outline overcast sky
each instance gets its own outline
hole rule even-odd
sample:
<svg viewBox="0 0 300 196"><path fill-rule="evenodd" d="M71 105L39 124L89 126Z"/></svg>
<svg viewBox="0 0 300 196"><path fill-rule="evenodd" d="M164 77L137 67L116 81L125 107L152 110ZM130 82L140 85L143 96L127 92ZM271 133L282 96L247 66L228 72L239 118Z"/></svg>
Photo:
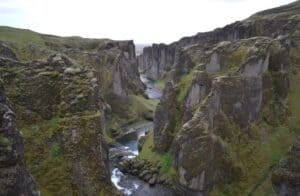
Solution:
<svg viewBox="0 0 300 196"><path fill-rule="evenodd" d="M119 40L132 39L137 43L156 43L160 42L169 43L177 40L184 36L194 35L198 32L208 31L220 27L238 20L242 20L258 11L293 2L295 0L0 0L0 25L10 26L30 29L42 33L52 34L64 36L78 35L83 37L98 38L109 38Z"/></svg>

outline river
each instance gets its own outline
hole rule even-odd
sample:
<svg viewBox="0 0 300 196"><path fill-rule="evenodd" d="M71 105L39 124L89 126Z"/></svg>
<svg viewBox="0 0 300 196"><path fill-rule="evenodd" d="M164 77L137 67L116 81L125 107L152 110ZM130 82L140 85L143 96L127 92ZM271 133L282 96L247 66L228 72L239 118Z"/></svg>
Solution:
<svg viewBox="0 0 300 196"><path fill-rule="evenodd" d="M175 195L173 191L160 185L150 186L146 183L133 176L128 174L124 174L115 166L118 161L123 159L132 159L138 155L138 141L148 130L153 128L153 122L141 122L127 127L127 131L133 128L137 131L129 134L118 140L120 145L116 147L110 148L111 173L111 180L117 189L119 189L124 195L139 196L171 196ZM146 93L150 99L159 99L163 93L161 91L155 88L154 82L148 79L144 75L140 75L141 80L146 86Z"/></svg>

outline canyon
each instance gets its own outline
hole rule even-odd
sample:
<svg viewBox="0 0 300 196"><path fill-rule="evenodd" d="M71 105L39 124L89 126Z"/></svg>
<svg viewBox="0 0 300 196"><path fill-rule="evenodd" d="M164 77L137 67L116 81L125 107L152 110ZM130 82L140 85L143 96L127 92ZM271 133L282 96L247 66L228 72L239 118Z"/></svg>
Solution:
<svg viewBox="0 0 300 196"><path fill-rule="evenodd" d="M300 118L300 0L290 4L257 13L242 21L236 22L210 32L200 33L190 37L185 37L170 44L142 45L137 50L133 41L116 41L108 39L93 39L77 37L62 37L37 33L29 30L0 26L0 195L187 195L191 196L220 195L276 195L283 196L300 194L300 148L299 144Z"/></svg>

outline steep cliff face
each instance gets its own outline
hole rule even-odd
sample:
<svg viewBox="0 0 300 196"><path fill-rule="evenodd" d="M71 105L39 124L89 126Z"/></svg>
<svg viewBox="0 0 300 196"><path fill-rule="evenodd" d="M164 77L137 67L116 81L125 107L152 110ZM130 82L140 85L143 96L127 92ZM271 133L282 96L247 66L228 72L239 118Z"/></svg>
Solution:
<svg viewBox="0 0 300 196"><path fill-rule="evenodd" d="M108 163L108 153L104 137L105 131L105 118L104 109L105 105L103 99L100 94L100 89L96 75L94 70L75 62L68 57L62 54L54 54L49 56L46 61L36 61L22 62L6 57L0 57L0 75L4 85L7 90L7 94L15 110L19 125L22 128L25 140L25 159L30 171L35 178L41 190L42 194L54 194L63 195L67 194L84 195L103 195L116 193L110 181L110 177Z"/></svg>
<svg viewBox="0 0 300 196"><path fill-rule="evenodd" d="M161 44L154 44L150 47L144 48L143 53L138 58L140 67L149 78L156 80L165 77L165 73L169 71L173 66L175 61L176 55L179 51L183 47L195 44L199 44L203 46L208 45L215 44L222 41L232 41L240 39L244 39L256 36L266 36L274 38L280 35L290 34L294 31L298 31L295 27L297 24L299 19L297 15L299 7L299 1L279 8L260 12L243 21L239 21L221 28L216 29L211 32L199 33L190 37L185 37L169 45Z"/></svg>
<svg viewBox="0 0 300 196"><path fill-rule="evenodd" d="M175 53L176 47L169 46L164 44L154 44L150 47L145 47L143 50L143 54L138 57L138 64L140 68L147 76L148 77L153 80L157 80L161 78L166 72L170 70L174 62L175 58Z"/></svg>
<svg viewBox="0 0 300 196"><path fill-rule="evenodd" d="M62 52L79 63L95 69L101 89L105 95L103 96L115 95L121 98L127 97L126 96L131 93L138 94L143 94L144 87L139 78L135 53L135 47L133 41L119 41L119 42L108 40L94 40L74 38L69 40L64 38L43 35L43 38L47 47L54 51Z"/></svg>
<svg viewBox="0 0 300 196"><path fill-rule="evenodd" d="M81 48L63 48L63 46L55 47L48 43L51 41L54 43L60 42L51 39L51 40L45 43L51 46L53 50L57 47L56 51L61 51L75 61L94 70L100 89L109 109L107 114L112 115L112 120L110 124L118 124L113 128L119 131L119 127L130 122L138 120L139 116L129 110L132 106L132 102L136 102L132 96L144 96L144 86L139 77L139 76L133 41L124 41L120 42L108 41L97 41L95 46L80 46ZM140 105L141 110L145 113L152 113L146 110L148 109Z"/></svg>
<svg viewBox="0 0 300 196"><path fill-rule="evenodd" d="M299 48L300 6L299 1L293 4L272 10L259 13L246 20L209 33L199 34L193 38L183 38L180 43L198 43L193 45L183 44L177 50L172 72L168 72L172 77L165 89L161 100L156 111L154 121L154 141L156 151L160 153L172 153L172 164L177 173L174 177L179 189L190 195L221 195L245 195L249 194L266 195L274 195L270 177L271 171L299 133L299 105L296 101L300 91L296 84L299 80ZM261 35L269 35L256 37L258 30L255 24L259 24ZM250 24L242 31L241 24ZM296 171L293 175L298 175Z"/></svg>
<svg viewBox="0 0 300 196"><path fill-rule="evenodd" d="M23 157L24 150L23 141L19 131L17 130L15 115L4 93L4 89L1 82L0 85L0 150L0 195L23 195L28 196L35 195L39 195L39 192L33 179L26 169L24 162L24 155Z"/></svg>
<svg viewBox="0 0 300 196"><path fill-rule="evenodd" d="M45 61L51 55L58 53L64 54L70 58L75 62L93 70L96 76L98 84L103 96L109 105L108 107L116 114L116 118L126 121L126 116L130 115L127 108L121 112L117 112L120 107L129 103L132 102L129 95L135 95L144 96L144 86L139 77L135 52L135 47L133 41L114 41L106 39L87 39L79 37L60 37L56 36L39 34L28 30L16 29L8 27L0 27L0 40L2 45L0 49L2 56L11 55L1 48L5 46L15 54L15 57L21 61L25 61L40 60ZM18 40L20 36L22 39Z"/></svg>

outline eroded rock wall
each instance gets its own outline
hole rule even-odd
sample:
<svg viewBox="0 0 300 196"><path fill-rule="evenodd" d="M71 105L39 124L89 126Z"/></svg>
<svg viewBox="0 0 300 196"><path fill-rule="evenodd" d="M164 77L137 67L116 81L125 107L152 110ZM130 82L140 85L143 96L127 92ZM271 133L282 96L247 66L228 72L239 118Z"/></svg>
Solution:
<svg viewBox="0 0 300 196"><path fill-rule="evenodd" d="M298 112L294 96L299 93L299 89L294 84L298 82L299 62L299 39L299 1L293 4L272 10L259 13L242 22L238 22L212 32L200 34L191 38L183 38L178 44L172 71L170 72L171 78L165 89L154 118L154 140L155 148L158 153L172 153L172 163L177 173L175 177L178 189L189 195L216 195L225 194L229 195L264 194L268 191L274 195L269 175L272 169L278 162L278 157L282 156L294 139L299 133ZM296 172L290 175L297 175Z"/></svg>
<svg viewBox="0 0 300 196"><path fill-rule="evenodd" d="M181 48L195 44L203 45L203 47L223 41L234 41L240 39L244 39L257 36L266 36L274 38L280 35L290 34L297 30L296 26L298 23L298 16L296 16L299 8L298 1L289 5L283 6L277 9L260 12L243 21L238 21L222 28L218 28L211 32L199 33L190 37L185 37L169 45L163 44L154 44L150 47L145 47L142 54L138 57L139 66L145 73L148 77L155 80L160 79L165 77L166 72L173 68L176 56Z"/></svg>
<svg viewBox="0 0 300 196"><path fill-rule="evenodd" d="M35 182L25 166L24 159L24 151L23 140L17 126L15 115L5 94L2 82L0 80L0 195L20 195L29 196L40 195Z"/></svg>
<svg viewBox="0 0 300 196"><path fill-rule="evenodd" d="M16 114L19 123L24 131L25 143L25 160L43 193L52 194L98 195L100 194L115 194L116 192L110 181L110 175L108 161L108 151L104 137L105 133L105 124L104 101L100 93L100 89L95 72L87 67L76 63L68 57L62 54L53 54L45 61L20 62L9 58L0 58L0 71L1 79L13 106L16 110Z"/></svg>

